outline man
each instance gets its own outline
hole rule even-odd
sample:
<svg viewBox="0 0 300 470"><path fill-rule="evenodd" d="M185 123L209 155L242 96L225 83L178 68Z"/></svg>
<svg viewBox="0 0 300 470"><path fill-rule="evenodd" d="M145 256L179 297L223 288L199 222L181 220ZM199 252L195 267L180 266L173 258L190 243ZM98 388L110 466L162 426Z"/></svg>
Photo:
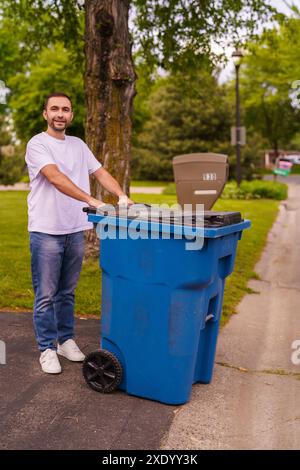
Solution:
<svg viewBox="0 0 300 470"><path fill-rule="evenodd" d="M124 193L118 183L101 165L84 142L78 138L64 134L73 119L72 104L70 98L63 93L53 93L46 98L42 114L48 125L47 130L35 136L28 142L25 159L28 167L31 190L28 197L28 226L30 241L32 281L35 295L33 320L36 338L40 352L40 364L44 372L53 374L62 372L57 353L73 361L84 361L84 355L74 341L74 293L80 274L84 252L84 231L92 228L92 224L87 222L86 214L81 210L86 204L97 208L104 203L90 196L89 175L93 175L106 190L119 197L119 203L126 204L132 203Z"/></svg>

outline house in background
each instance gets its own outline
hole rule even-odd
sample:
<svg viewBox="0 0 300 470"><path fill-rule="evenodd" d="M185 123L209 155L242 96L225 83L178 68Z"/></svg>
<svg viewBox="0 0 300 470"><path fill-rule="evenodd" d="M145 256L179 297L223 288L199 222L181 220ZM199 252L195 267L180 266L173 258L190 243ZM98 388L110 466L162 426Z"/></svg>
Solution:
<svg viewBox="0 0 300 470"><path fill-rule="evenodd" d="M271 169L275 166L276 162L276 155L274 150L266 150L264 153L263 162L263 166L266 168L271 168ZM287 157L291 155L300 157L300 151L293 150L287 151L289 150L278 150L277 155L279 158L283 158Z"/></svg>

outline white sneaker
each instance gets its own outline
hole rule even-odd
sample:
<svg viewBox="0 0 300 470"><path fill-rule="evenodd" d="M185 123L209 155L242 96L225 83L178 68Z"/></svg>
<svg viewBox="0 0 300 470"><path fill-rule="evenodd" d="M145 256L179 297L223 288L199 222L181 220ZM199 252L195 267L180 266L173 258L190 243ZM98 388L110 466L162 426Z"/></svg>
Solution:
<svg viewBox="0 0 300 470"><path fill-rule="evenodd" d="M52 349L46 349L46 350L42 352L39 360L43 371L46 373L52 374L56 374L61 373L62 369L58 359L56 351Z"/></svg>
<svg viewBox="0 0 300 470"><path fill-rule="evenodd" d="M65 357L71 361L77 362L81 362L85 359L85 355L82 353L73 339L69 339L66 341L61 345L58 345L57 350L57 354L58 354Z"/></svg>

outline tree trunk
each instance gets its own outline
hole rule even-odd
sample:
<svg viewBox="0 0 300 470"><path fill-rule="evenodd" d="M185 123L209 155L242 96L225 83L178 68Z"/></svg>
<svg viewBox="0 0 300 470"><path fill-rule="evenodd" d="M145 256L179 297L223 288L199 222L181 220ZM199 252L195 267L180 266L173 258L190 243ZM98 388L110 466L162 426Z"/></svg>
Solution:
<svg viewBox="0 0 300 470"><path fill-rule="evenodd" d="M85 55L86 59L85 80L86 118L86 143L97 158L110 173L117 179L124 191L129 195L131 139L132 131L132 106L135 93L135 83L136 77L132 58L130 37L128 27L129 0L85 0ZM91 177L91 192L94 197L110 203L117 203L116 198L105 191L95 180ZM95 231L88 231L87 236L87 255L97 244Z"/></svg>

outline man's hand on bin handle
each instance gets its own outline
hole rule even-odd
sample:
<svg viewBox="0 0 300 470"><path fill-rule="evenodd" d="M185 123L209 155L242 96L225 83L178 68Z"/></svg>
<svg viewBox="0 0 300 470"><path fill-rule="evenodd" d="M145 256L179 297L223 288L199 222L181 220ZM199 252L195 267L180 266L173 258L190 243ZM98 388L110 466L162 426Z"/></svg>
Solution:
<svg viewBox="0 0 300 470"><path fill-rule="evenodd" d="M105 205L106 204L102 201L96 199L92 197L90 197L87 202L88 202L89 206L96 208L98 208Z"/></svg>
<svg viewBox="0 0 300 470"><path fill-rule="evenodd" d="M131 205L135 203L131 200L124 194L119 196L118 205L119 206L126 207ZM96 208L99 208L106 205L103 201L98 200L92 197L90 197L87 202L88 202L89 206Z"/></svg>
<svg viewBox="0 0 300 470"><path fill-rule="evenodd" d="M120 206L124 206L122 207L126 206L126 207L134 204L134 202L130 199L124 194L125 195L121 195L119 196L118 205Z"/></svg>

